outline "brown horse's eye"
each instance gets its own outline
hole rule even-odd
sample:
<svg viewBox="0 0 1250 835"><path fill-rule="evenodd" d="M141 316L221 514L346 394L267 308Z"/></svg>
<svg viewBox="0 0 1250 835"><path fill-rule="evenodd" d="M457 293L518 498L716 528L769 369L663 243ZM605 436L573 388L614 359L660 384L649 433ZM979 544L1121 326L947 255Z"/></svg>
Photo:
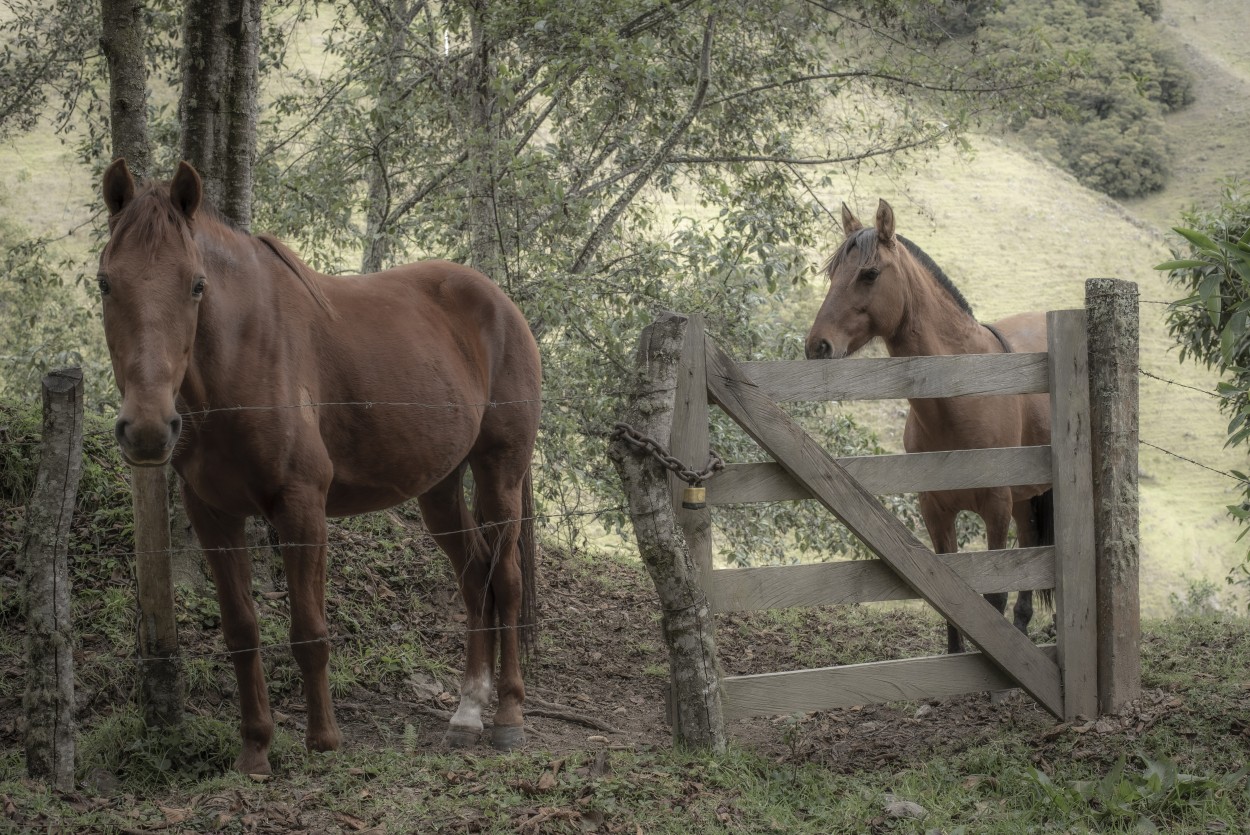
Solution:
<svg viewBox="0 0 1250 835"><path fill-rule="evenodd" d="M879 274L879 270L876 268L867 268L860 271L858 276L859 280L868 283L875 281Z"/></svg>
<svg viewBox="0 0 1250 835"><path fill-rule="evenodd" d="M197 278L193 285L193 295L197 298L201 297L205 291L206 279L202 278Z"/></svg>
<svg viewBox="0 0 1250 835"><path fill-rule="evenodd" d="M110 289L110 285L107 277L101 275L96 278L101 296L108 295Z"/></svg>

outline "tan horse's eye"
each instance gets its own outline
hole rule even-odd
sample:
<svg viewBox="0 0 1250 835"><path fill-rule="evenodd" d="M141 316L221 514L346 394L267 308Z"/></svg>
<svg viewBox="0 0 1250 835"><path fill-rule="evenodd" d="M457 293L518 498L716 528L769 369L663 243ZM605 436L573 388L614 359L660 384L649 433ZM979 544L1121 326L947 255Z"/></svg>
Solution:
<svg viewBox="0 0 1250 835"><path fill-rule="evenodd" d="M861 270L858 275L858 280L868 283L874 282L879 275L879 269L874 267Z"/></svg>
<svg viewBox="0 0 1250 835"><path fill-rule="evenodd" d="M193 296L197 298L201 297L204 292L206 284L206 279L202 277L196 279L193 285Z"/></svg>

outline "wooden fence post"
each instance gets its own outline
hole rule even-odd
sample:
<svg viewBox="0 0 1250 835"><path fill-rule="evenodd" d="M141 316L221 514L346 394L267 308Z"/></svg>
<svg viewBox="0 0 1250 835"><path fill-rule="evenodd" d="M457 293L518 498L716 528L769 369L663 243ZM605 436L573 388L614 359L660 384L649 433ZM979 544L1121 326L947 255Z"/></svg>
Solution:
<svg viewBox="0 0 1250 835"><path fill-rule="evenodd" d="M59 791L73 790L75 751L73 729L74 679L72 650L73 642L68 563L68 546L76 495L82 471L83 377L79 367L55 371L43 378L43 430L40 461L35 487L27 507L23 550L24 584L23 599L26 610L28 663L24 707L26 716L25 747L28 775L47 778Z"/></svg>
<svg viewBox="0 0 1250 835"><path fill-rule="evenodd" d="M183 706L183 689L174 606L168 490L168 466L154 467L132 467L132 492L135 526L136 576L138 589L140 678L140 703L147 727L169 726L181 722Z"/></svg>
<svg viewBox="0 0 1250 835"><path fill-rule="evenodd" d="M608 450L624 486L640 553L655 584L663 610L663 631L669 654L673 696L672 713L675 743L722 752L726 746L719 668L716 651L715 626L709 603L700 582L700 564L691 554L675 514L668 472L654 456L640 452L619 437ZM642 332L634 390L625 420L633 429L671 450L671 445L681 363L692 330L689 319L668 312ZM707 449L701 450L704 460L682 462L696 470L705 465Z"/></svg>
<svg viewBox="0 0 1250 835"><path fill-rule="evenodd" d="M1097 571L1099 698L1103 713L1117 713L1140 695L1140 661L1138 435L1139 324L1138 287L1132 282L1113 279L1090 279L1085 283L1089 341L1089 371L1092 419L1094 500Z"/></svg>

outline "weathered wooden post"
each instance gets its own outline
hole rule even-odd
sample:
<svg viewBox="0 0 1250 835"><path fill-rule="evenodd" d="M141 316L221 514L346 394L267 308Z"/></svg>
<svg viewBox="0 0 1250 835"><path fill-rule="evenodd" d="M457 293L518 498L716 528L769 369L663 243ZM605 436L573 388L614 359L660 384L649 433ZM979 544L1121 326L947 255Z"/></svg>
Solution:
<svg viewBox="0 0 1250 835"><path fill-rule="evenodd" d="M1140 639L1139 575L1138 408L1139 334L1138 286L1132 282L1105 278L1086 281L1091 419L1097 577L1099 696L1102 713L1117 713L1140 695Z"/></svg>
<svg viewBox="0 0 1250 835"><path fill-rule="evenodd" d="M653 455L641 452L618 434L608 450L623 483L641 555L654 582L663 608L663 630L671 661L673 738L677 744L723 752L726 744L714 623L710 606L700 582L701 560L693 558L686 539L690 534L706 540L706 516L686 520L688 533L684 533L675 510L669 470ZM678 379L691 371L681 363L683 356L698 356L700 370L704 353L702 320L666 313L644 330L640 342L633 396L624 421L638 434L650 438L675 454L678 448L691 455L688 439L674 443L673 430L679 397L700 398L706 410L706 390L701 380ZM709 454L704 441L699 460L682 461L687 468L701 467Z"/></svg>
<svg viewBox="0 0 1250 835"><path fill-rule="evenodd" d="M23 548L24 587L23 599L26 610L28 663L24 707L26 716L25 747L28 775L47 778L59 791L73 789L75 750L73 731L74 678L72 650L73 643L68 562L68 545L77 491L82 471L83 378L80 368L55 371L43 378L43 430L40 461L35 486L27 507Z"/></svg>
<svg viewBox="0 0 1250 835"><path fill-rule="evenodd" d="M168 467L132 467L132 492L135 526L136 573L139 617L138 646L140 661L140 702L146 725L150 727L170 726L182 720L183 689L174 606L168 490Z"/></svg>

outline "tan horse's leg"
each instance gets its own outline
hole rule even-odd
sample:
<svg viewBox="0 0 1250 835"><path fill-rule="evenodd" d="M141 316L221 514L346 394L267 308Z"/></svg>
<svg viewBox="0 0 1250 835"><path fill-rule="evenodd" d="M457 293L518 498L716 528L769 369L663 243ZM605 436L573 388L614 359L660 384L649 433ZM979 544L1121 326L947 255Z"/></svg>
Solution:
<svg viewBox="0 0 1250 835"><path fill-rule="evenodd" d="M932 493L921 493L919 497L920 512L930 538L934 552L938 554L954 553L957 549L957 540L955 524L956 512L946 508ZM954 625L947 622L948 653L962 653L965 649L962 635Z"/></svg>
<svg viewBox="0 0 1250 835"><path fill-rule="evenodd" d="M494 599L489 580L490 566L485 554L475 553L485 549L473 546L473 523L464 504L462 478L464 468L460 468L418 499L425 523L436 542L448 557L456 575L467 612L466 658L459 705L450 721L447 742L454 747L463 747L476 742L483 728L481 713L489 704L493 684L492 676L495 654Z"/></svg>
<svg viewBox="0 0 1250 835"><path fill-rule="evenodd" d="M1043 544L1038 520L1035 516L1033 501L1025 499L1014 503L1012 512L1016 523L1017 537L1019 547L1032 547ZM1019 590L1013 612L1014 625L1026 634L1034 612L1032 590Z"/></svg>
<svg viewBox="0 0 1250 835"><path fill-rule="evenodd" d="M519 626L523 589L518 542L522 504L521 496L524 469L518 479L497 471L495 459L488 458L474 465L476 514L483 520L488 553L492 562L489 579L494 598L499 629L499 675L497 683L498 701L492 732L492 743L496 748L508 750L524 743L522 707L526 693L521 668Z"/></svg>
<svg viewBox="0 0 1250 835"><path fill-rule="evenodd" d="M290 638L293 656L301 670L307 707L306 747L312 751L330 751L339 749L342 737L335 720L328 679L330 648L325 603L325 588L327 580L327 535L324 492L308 488L301 490L291 489L280 499L269 520L278 532L288 587L291 613Z"/></svg>
<svg viewBox="0 0 1250 835"><path fill-rule="evenodd" d="M184 482L184 502L190 521L203 548L213 576L220 611L223 637L235 669L240 705L241 751L233 766L239 772L251 774L267 774L271 771L268 755L274 729L259 650L259 629L251 591L251 558L247 549L243 518L224 515L205 505Z"/></svg>

